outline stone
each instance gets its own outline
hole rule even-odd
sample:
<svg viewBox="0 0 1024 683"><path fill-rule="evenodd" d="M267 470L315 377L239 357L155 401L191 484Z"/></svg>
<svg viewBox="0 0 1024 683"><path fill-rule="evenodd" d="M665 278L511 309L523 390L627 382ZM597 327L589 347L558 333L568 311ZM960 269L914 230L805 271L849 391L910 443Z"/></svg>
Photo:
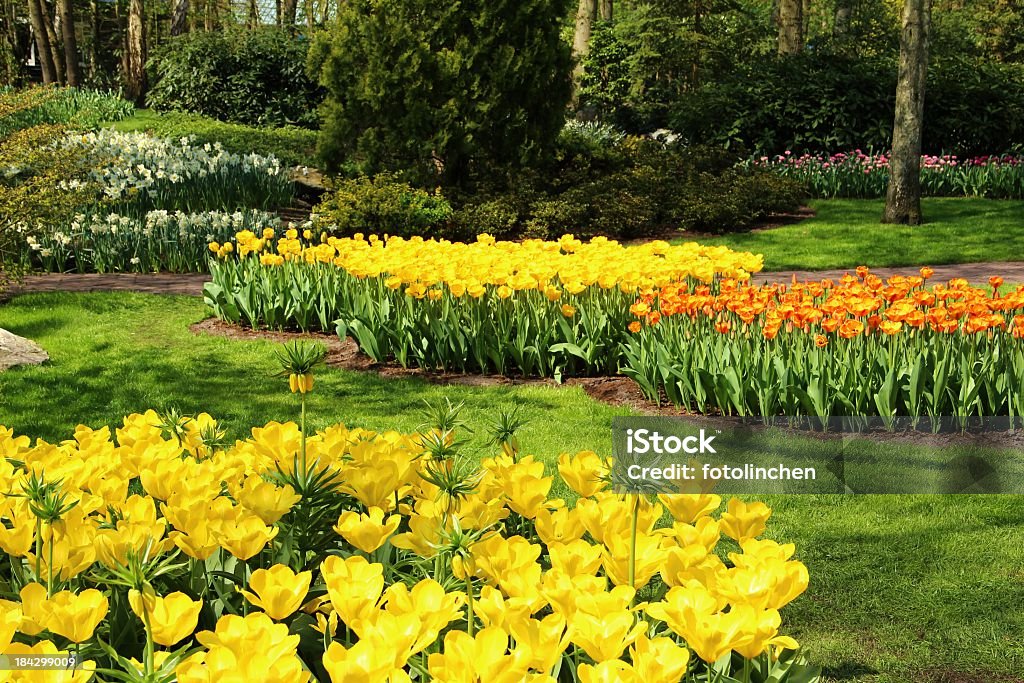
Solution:
<svg viewBox="0 0 1024 683"><path fill-rule="evenodd" d="M38 365L48 360L49 356L43 349L33 342L13 334L6 330L0 328L0 373L12 367L22 365Z"/></svg>

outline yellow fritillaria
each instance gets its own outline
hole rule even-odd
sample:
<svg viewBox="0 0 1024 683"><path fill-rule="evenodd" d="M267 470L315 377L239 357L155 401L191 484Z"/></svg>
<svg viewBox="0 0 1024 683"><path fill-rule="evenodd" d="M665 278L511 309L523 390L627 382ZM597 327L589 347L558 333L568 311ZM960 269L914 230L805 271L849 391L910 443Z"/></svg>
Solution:
<svg viewBox="0 0 1024 683"><path fill-rule="evenodd" d="M262 609L274 620L282 620L294 613L302 604L307 594L312 577L311 572L307 571L296 574L291 568L285 565L277 564L267 569L258 569L253 572L249 581L250 591L242 590L240 591L249 602Z"/></svg>
<svg viewBox="0 0 1024 683"><path fill-rule="evenodd" d="M198 617L203 605L202 601L194 601L182 592L174 592L164 596L147 596L144 603L142 594L132 589L128 594L129 604L133 612L148 625L154 642L164 646L172 646L193 633L198 623Z"/></svg>
<svg viewBox="0 0 1024 683"><path fill-rule="evenodd" d="M335 531L353 545L366 553L371 553L380 548L397 529L401 521L401 516L396 514L390 515L385 521L383 509L373 506L368 509L367 513L357 513L353 511L346 511L340 515L337 523L334 527Z"/></svg>

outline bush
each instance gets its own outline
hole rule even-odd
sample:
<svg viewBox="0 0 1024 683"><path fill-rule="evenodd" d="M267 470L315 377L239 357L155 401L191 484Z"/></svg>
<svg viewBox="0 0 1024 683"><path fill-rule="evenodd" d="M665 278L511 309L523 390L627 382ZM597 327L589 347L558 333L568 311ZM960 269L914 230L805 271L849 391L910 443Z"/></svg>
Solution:
<svg viewBox="0 0 1024 683"><path fill-rule="evenodd" d="M570 91L570 48L561 36L561 26L569 8L567 0L470 0L460 3L439 3L428 0L356 0L342 4L335 29L321 37L310 52L310 66L328 91L319 149L329 171L335 171L348 159L355 159L365 174L387 171L411 172L412 180L430 185L440 177L447 186L465 182L471 171L523 166L547 156L562 125Z"/></svg>
<svg viewBox="0 0 1024 683"><path fill-rule="evenodd" d="M318 226L347 236L359 232L433 236L469 240L482 232L504 240L531 237L550 239L569 233L585 238L601 235L616 239L631 239L662 234L672 228L720 232L742 230L770 214L797 209L803 194L801 183L755 165L737 165L740 159L722 151L702 147L686 148L637 137L621 137L600 133L596 138L573 129L564 139L554 160L541 168L512 173L503 182L492 177L469 188L453 188L445 197L415 189L392 174L346 181L316 209Z"/></svg>
<svg viewBox="0 0 1024 683"><path fill-rule="evenodd" d="M892 135L896 74L896 65L889 60L852 58L809 53L781 60L764 60L749 64L717 83L709 84L673 103L666 123L689 140L738 149L746 148L758 154L864 148L889 149ZM937 154L946 151L972 155L998 153L1024 141L1024 123L1018 113L1024 106L1024 66L968 63L949 59L931 64L926 92L923 140L924 152Z"/></svg>
<svg viewBox="0 0 1024 683"><path fill-rule="evenodd" d="M337 187L316 207L313 222L317 228L336 234L349 236L361 232L375 234L409 237L417 235L430 236L444 230L452 216L452 208L443 196L412 187L391 175L382 175L341 180Z"/></svg>
<svg viewBox="0 0 1024 683"><path fill-rule="evenodd" d="M150 105L157 109L188 111L222 120L254 125L276 125L294 124L309 127L316 127L315 105L323 99L323 93L307 76L305 70L307 43L283 29L268 27L253 31L221 32L195 32L174 38L155 52L148 65L154 85L148 95Z"/></svg>
<svg viewBox="0 0 1024 683"><path fill-rule="evenodd" d="M316 132L296 126L285 126L274 128L255 127L241 124L223 122L200 115L181 112L169 112L140 117L115 127L121 130L142 130L159 137L175 139L192 136L198 144L219 143L229 152L236 154L256 153L265 156L274 155L285 166L316 166Z"/></svg>

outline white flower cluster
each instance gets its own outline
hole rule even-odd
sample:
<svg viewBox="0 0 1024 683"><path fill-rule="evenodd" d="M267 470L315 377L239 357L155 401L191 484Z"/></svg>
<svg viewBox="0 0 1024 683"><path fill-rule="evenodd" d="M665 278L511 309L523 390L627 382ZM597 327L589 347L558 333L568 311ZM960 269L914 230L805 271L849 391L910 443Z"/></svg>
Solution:
<svg viewBox="0 0 1024 683"><path fill-rule="evenodd" d="M277 215L261 211L210 212L194 213L153 210L140 217L114 213L103 215L77 214L66 231L55 231L26 236L26 247L46 271L61 271L71 268L84 272L91 271L105 272L122 271L150 272L160 270L183 272L201 272L209 255L208 244L214 241L226 242L243 229L261 233L266 228L278 228L281 220Z"/></svg>
<svg viewBox="0 0 1024 683"><path fill-rule="evenodd" d="M130 196L136 192L149 191L152 195L157 186L166 184L175 185L213 176L262 175L277 178L287 176L277 157L254 154L240 155L227 152L219 143L199 145L192 138L184 137L177 141L136 132L122 132L107 128L95 132L69 135L62 143L63 149L84 149L92 167L89 178L100 183L106 196L115 200Z"/></svg>

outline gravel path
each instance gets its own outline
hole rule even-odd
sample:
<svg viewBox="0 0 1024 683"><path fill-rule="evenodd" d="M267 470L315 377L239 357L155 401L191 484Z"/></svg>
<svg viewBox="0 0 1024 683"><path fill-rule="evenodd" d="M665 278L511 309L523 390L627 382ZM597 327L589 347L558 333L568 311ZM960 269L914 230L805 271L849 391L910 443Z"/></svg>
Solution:
<svg viewBox="0 0 1024 683"><path fill-rule="evenodd" d="M50 274L29 276L12 294L36 292L58 292L132 291L144 293L201 296L203 285L209 278L204 274ZM989 277L995 275L1002 276L1007 283L1024 283L1024 261L1018 262L991 262L938 266L934 267L933 282L943 282L955 277L965 278L973 284L986 285ZM792 271L759 273L754 278L756 282L790 281L795 273L798 280L831 278L836 280L850 270L829 270L825 271ZM896 273L908 275L918 274L918 267L872 268L873 273L885 278Z"/></svg>

